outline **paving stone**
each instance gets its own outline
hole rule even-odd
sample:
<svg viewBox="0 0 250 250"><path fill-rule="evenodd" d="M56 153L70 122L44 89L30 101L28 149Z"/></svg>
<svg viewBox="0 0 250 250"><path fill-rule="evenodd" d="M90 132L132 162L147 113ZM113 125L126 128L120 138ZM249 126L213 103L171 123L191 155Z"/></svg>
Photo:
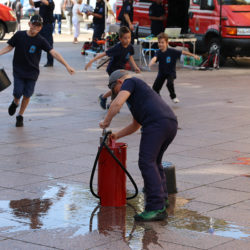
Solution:
<svg viewBox="0 0 250 250"><path fill-rule="evenodd" d="M250 198L249 193L230 190L211 187L203 186L204 187L200 187L185 191L182 192L177 195L187 197L191 199L195 199L195 201L198 201L212 204L220 206L225 206L237 203L242 201L247 200Z"/></svg>
<svg viewBox="0 0 250 250"><path fill-rule="evenodd" d="M10 250L8 249L17 250L28 250L32 249L37 250L51 250L55 248L53 248L47 247L42 245L29 243L16 240L8 239L5 240L0 242L0 248L3 250Z"/></svg>
<svg viewBox="0 0 250 250"><path fill-rule="evenodd" d="M250 229L250 223L249 210L236 207L229 206L229 207L220 208L213 211L207 212L206 215L209 216L217 218L223 219L230 222L230 221L235 223L240 226L245 226L249 227L244 230L248 231L246 233L249 237Z"/></svg>
<svg viewBox="0 0 250 250"><path fill-rule="evenodd" d="M210 249L217 250L225 250L232 249L236 250L249 249L250 243L250 241L234 240L232 241L231 241L227 243L214 247L216 248L212 248Z"/></svg>
<svg viewBox="0 0 250 250"><path fill-rule="evenodd" d="M217 183L210 184L209 186L219 187L232 190L241 191L250 193L250 179L248 177L244 177L244 176L242 177L234 177L234 178L223 181L221 181Z"/></svg>

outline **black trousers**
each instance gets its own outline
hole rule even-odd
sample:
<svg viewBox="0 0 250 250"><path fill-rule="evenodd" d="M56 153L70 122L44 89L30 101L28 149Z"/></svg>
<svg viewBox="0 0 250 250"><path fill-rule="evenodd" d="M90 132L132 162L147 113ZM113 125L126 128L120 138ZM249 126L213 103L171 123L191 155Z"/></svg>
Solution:
<svg viewBox="0 0 250 250"><path fill-rule="evenodd" d="M174 86L174 80L175 78L171 75L167 74L167 75L162 74L158 74L156 79L154 83L152 88L159 94L162 87L166 79L167 79L167 83L166 85L170 94L170 98L172 99L176 98L176 96Z"/></svg>
<svg viewBox="0 0 250 250"><path fill-rule="evenodd" d="M94 24L94 31L92 39L93 41L92 43L93 47L98 47L98 43L97 45L96 40L100 40L102 38L102 34L103 34L105 29L105 25L101 23L102 24Z"/></svg>
<svg viewBox="0 0 250 250"><path fill-rule="evenodd" d="M52 47L53 49L53 24L51 23L45 23L43 26L42 30L40 31L40 35L42 35L48 42ZM48 51L47 56L47 62L48 64L52 64L53 66L53 57Z"/></svg>

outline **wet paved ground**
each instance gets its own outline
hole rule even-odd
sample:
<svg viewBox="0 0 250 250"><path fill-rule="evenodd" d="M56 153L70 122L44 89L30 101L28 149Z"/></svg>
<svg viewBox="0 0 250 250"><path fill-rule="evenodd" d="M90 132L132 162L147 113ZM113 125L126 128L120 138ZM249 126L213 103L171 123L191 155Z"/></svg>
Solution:
<svg viewBox="0 0 250 250"><path fill-rule="evenodd" d="M97 150L101 131L98 127L98 123L106 113L98 107L97 96L106 90L107 76L104 69L83 72L84 60L80 53L81 44L73 45L70 36L55 36L55 47L78 72L71 77L58 62L53 68L41 68L41 72L34 95L24 117L24 128L15 128L15 117L9 117L7 111L12 91L11 87L0 93L0 249L148 249L250 249L250 109L249 60L241 60L236 68L230 61L226 67L218 71L201 71L179 68L176 83L176 91L181 101L177 106L171 103L166 89L162 89L162 97L171 105L178 117L179 123L178 134L163 160L173 162L176 167L176 173L178 193L171 196L171 205L168 211L169 217L165 222L145 223L134 223L133 215L143 209L144 198L141 191L143 184L137 164L139 137L139 132L121 140L128 143L127 165L140 190L138 197L128 202L125 208L106 208L98 206L98 200L92 196L89 190L89 179ZM114 120L111 129L115 131L127 124L131 117L128 110L125 106ZM0 62L11 76L11 55L3 55ZM152 85L156 72L146 72L138 76ZM133 186L128 181L127 188L129 193L133 193ZM44 54L40 65L46 63ZM87 37L82 33L81 39ZM0 47L5 46L2 40Z"/></svg>

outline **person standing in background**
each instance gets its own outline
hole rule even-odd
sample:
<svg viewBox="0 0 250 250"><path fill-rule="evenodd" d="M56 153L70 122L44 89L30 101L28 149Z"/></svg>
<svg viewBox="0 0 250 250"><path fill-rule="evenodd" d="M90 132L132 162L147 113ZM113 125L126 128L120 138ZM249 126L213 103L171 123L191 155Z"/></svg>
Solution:
<svg viewBox="0 0 250 250"><path fill-rule="evenodd" d="M72 25L73 27L72 18L72 11L74 3L74 1L72 0L64 0L63 7L63 9L66 20L69 34L72 34Z"/></svg>
<svg viewBox="0 0 250 250"><path fill-rule="evenodd" d="M96 6L93 13L89 11L85 14L87 14L87 16L91 15L93 16L93 20L94 30L92 41L93 39L92 45L93 43L93 47L98 47L96 40L100 40L101 39L105 29L105 4L103 0L97 0L96 2Z"/></svg>
<svg viewBox="0 0 250 250"><path fill-rule="evenodd" d="M109 2L109 0L105 1L107 2L107 18L106 22L107 26L106 32L108 32L110 36L111 32L109 32L109 29L110 25L114 23L115 21L115 15Z"/></svg>
<svg viewBox="0 0 250 250"><path fill-rule="evenodd" d="M74 27L74 38L73 43L76 44L78 43L78 37L80 33L80 20L83 19L83 14L80 10L80 7L82 3L82 0L76 0L76 2L73 7L72 14L73 12L72 20Z"/></svg>
<svg viewBox="0 0 250 250"><path fill-rule="evenodd" d="M123 3L123 5L118 17L118 21L119 19L121 21L120 26L125 26L129 28L131 32L131 43L134 44L134 35L133 30L134 32L133 17L133 0L125 0Z"/></svg>
<svg viewBox="0 0 250 250"><path fill-rule="evenodd" d="M62 12L62 0L54 0L55 5L54 12L54 16L53 29L53 33L55 33L55 32L56 20L58 24L58 34L61 34L61 28Z"/></svg>
<svg viewBox="0 0 250 250"><path fill-rule="evenodd" d="M18 31L21 30L21 26L20 21L23 15L22 11L23 7L20 1L21 0L17 0L13 2L11 7L13 7L11 8L15 11L18 25L17 29Z"/></svg>
<svg viewBox="0 0 250 250"><path fill-rule="evenodd" d="M162 0L156 0L156 2L153 2L149 9L149 18L151 21L151 35L152 33L155 37L159 34L163 32L164 32L164 20L166 19L164 7L162 3Z"/></svg>
<svg viewBox="0 0 250 250"><path fill-rule="evenodd" d="M53 26L54 18L53 16L54 4L53 0L42 0L35 2L33 0L29 0L30 5L36 8L39 8L39 14L43 19L43 26L41 32L40 30L40 35L42 35L48 42L51 46L53 49ZM47 63L43 66L46 67L53 67L53 56L49 53L47 51Z"/></svg>

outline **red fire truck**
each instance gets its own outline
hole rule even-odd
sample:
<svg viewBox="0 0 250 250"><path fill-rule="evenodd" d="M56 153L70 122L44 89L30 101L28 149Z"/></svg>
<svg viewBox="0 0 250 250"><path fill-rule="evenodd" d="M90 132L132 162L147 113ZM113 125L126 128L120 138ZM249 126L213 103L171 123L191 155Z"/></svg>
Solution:
<svg viewBox="0 0 250 250"><path fill-rule="evenodd" d="M10 8L2 4L0 4L0 39L1 41L4 37L6 33L13 32L16 30L17 25L15 12Z"/></svg>
<svg viewBox="0 0 250 250"><path fill-rule="evenodd" d="M193 33L197 39L197 52L200 53L207 51L212 47L220 47L221 53L224 57L246 56L250 56L250 0L170 0L163 0L165 11L167 18L166 23L166 27L182 27L182 33ZM150 22L148 14L148 10L153 0L134 0L134 22L139 24L139 34L144 36L150 34ZM117 0L117 15L122 7L122 0Z"/></svg>

